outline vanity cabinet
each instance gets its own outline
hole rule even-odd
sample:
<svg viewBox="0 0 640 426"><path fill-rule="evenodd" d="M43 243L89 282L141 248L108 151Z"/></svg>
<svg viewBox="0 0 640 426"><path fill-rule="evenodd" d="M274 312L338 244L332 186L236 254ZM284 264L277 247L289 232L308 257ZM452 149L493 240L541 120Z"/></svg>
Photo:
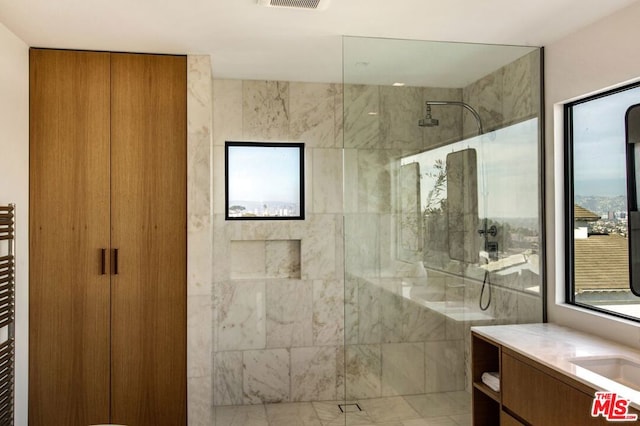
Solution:
<svg viewBox="0 0 640 426"><path fill-rule="evenodd" d="M482 382L481 377L484 372L496 372L500 371L500 348L496 345L480 336L472 332L472 380L473 386L472 393L473 415L473 425L494 425L499 422L500 414L500 393L493 390Z"/></svg>
<svg viewBox="0 0 640 426"><path fill-rule="evenodd" d="M140 426L186 426L186 56L30 49L30 215L29 424L33 426L78 426L112 423Z"/></svg>
<svg viewBox="0 0 640 426"><path fill-rule="evenodd" d="M500 420L499 424L502 426L521 426L524 424L519 421L504 411L500 411Z"/></svg>
<svg viewBox="0 0 640 426"><path fill-rule="evenodd" d="M512 413L529 424L536 425L599 425L609 423L602 417L591 417L591 407L595 390L589 389L585 386L548 370L543 366L538 364L507 349L503 349L501 374L502 380L502 402L503 410Z"/></svg>
<svg viewBox="0 0 640 426"><path fill-rule="evenodd" d="M595 389L588 386L539 363L532 359L477 334L472 331L473 413L473 424L477 426L484 425L538 425L542 426L593 425L611 424L602 417L593 418L590 414ZM500 371L500 392L495 392L482 383L481 376L484 371Z"/></svg>

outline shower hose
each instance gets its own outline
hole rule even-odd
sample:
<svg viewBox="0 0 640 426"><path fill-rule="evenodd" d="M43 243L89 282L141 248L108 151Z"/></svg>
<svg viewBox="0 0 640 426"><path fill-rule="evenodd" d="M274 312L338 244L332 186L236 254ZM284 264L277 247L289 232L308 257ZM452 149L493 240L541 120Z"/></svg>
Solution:
<svg viewBox="0 0 640 426"><path fill-rule="evenodd" d="M489 307L491 303L492 293L491 289L490 274L488 270L485 270L481 291L479 299L479 306L482 311L486 311ZM488 299L486 305L483 305L483 295L485 291L485 288L487 288L488 294Z"/></svg>

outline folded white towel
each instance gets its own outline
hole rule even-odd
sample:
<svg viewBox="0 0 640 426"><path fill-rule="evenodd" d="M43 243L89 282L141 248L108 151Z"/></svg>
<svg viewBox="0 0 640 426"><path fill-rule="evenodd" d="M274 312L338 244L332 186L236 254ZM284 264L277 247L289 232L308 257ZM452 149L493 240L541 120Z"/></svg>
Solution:
<svg viewBox="0 0 640 426"><path fill-rule="evenodd" d="M483 383L496 392L500 392L500 377L498 372L485 372L484 374L483 372L481 379Z"/></svg>

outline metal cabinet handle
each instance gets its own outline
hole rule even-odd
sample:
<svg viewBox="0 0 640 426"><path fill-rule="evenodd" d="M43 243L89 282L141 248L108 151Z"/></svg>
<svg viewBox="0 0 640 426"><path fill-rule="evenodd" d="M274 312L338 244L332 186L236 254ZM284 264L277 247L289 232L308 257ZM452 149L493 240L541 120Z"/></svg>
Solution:
<svg viewBox="0 0 640 426"><path fill-rule="evenodd" d="M105 275L106 273L106 250L107 249L103 248L101 250L101 275Z"/></svg>
<svg viewBox="0 0 640 426"><path fill-rule="evenodd" d="M113 263L114 263L114 275L118 275L118 253L119 249L115 248L117 249L114 249Z"/></svg>

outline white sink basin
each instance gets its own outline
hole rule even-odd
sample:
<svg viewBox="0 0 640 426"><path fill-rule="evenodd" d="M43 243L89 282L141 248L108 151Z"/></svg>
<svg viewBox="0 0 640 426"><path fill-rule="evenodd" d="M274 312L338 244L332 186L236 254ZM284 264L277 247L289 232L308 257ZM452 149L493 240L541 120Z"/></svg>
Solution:
<svg viewBox="0 0 640 426"><path fill-rule="evenodd" d="M587 358L570 360L573 364L626 386L640 391L640 364L636 362L623 358L614 356L612 357Z"/></svg>

